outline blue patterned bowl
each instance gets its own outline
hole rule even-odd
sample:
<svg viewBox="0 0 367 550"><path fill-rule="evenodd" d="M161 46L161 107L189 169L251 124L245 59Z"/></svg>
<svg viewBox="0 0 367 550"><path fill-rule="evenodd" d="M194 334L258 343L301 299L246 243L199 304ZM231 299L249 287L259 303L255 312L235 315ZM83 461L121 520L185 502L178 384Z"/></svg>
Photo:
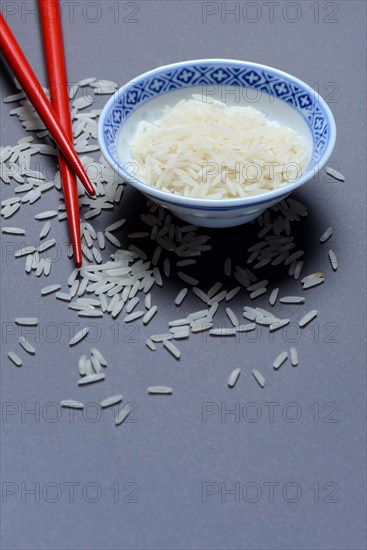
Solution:
<svg viewBox="0 0 367 550"><path fill-rule="evenodd" d="M228 227L242 224L252 220L312 178L324 166L332 152L336 138L335 122L329 107L316 91L300 80L286 73L270 67L243 61L219 59L205 59L177 63L157 68L133 79L114 94L103 109L99 122L98 137L102 152L107 161L124 179L151 199L159 203L187 222L206 227ZM266 114L269 118L294 129L309 141L312 152L308 167L298 179L279 189L250 197L229 199L207 199L189 198L156 189L133 176L137 170L130 153L130 145L140 121L145 120L152 122L160 118L166 105L172 106L182 99L189 99L193 93L199 93L232 104L250 105Z"/></svg>

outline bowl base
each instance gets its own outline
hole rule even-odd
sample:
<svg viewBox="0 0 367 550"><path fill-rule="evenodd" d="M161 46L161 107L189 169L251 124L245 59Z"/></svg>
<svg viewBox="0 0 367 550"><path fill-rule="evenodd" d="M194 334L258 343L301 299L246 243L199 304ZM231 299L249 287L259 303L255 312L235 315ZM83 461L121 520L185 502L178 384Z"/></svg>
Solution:
<svg viewBox="0 0 367 550"><path fill-rule="evenodd" d="M190 224L201 227L214 228L224 228L237 226L245 224L257 218L265 209L262 209L255 212L252 212L246 215L242 215L237 217L230 217L226 218L222 217L203 217L196 215L180 214L182 213L174 212L177 217Z"/></svg>

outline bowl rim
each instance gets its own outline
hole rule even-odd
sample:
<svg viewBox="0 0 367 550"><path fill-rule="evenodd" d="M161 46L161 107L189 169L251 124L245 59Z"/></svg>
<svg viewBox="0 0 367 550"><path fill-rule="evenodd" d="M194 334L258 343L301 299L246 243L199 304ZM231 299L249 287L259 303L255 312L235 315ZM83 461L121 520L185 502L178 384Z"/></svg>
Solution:
<svg viewBox="0 0 367 550"><path fill-rule="evenodd" d="M336 126L334 117L330 108L320 94L305 82L284 71L263 64L241 60L221 58L206 58L182 61L160 66L145 72L131 79L116 91L103 108L98 123L98 140L102 154L110 166L131 185L143 193L157 199L162 202L190 208L204 208L211 210L235 207L253 206L272 201L277 198L281 198L289 194L315 176L326 164L334 148L336 140ZM228 65L234 64L270 71L282 78L297 84L302 88L307 88L311 92L326 116L330 129L330 136L328 145L314 168L307 168L301 177L295 181L277 189L252 196L220 199L208 199L192 197L187 197L160 190L136 178L132 175L113 159L105 143L103 132L105 120L113 104L126 94L130 87L144 79L149 78L162 72L194 64L211 64L216 65L224 63Z"/></svg>

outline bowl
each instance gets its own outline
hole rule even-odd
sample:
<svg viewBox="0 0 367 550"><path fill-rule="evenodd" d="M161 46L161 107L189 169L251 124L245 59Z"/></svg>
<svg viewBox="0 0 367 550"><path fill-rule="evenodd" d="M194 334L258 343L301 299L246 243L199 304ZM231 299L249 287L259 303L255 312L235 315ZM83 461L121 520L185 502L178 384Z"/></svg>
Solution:
<svg viewBox="0 0 367 550"><path fill-rule="evenodd" d="M157 202L188 223L206 227L219 228L239 225L250 221L286 197L293 191L314 177L325 164L332 153L336 138L336 130L334 118L328 106L318 93L305 83L295 77L277 69L251 62L221 59L203 59L176 63L157 68L134 78L113 95L103 109L99 120L98 137L101 150L107 162L126 181L153 201ZM189 99L194 93L220 100L230 104L250 105L265 113L267 117L295 130L311 144L310 163L297 179L278 189L249 197L225 199L210 199L190 198L157 189L136 178L137 169L130 152L130 145L140 122L144 120L153 122L161 117L166 106L172 106L182 99Z"/></svg>

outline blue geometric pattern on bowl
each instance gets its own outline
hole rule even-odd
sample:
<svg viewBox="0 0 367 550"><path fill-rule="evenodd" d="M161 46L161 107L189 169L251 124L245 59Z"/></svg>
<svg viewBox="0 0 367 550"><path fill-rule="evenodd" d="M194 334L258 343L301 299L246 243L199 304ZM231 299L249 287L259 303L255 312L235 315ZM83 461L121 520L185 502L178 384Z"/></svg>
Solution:
<svg viewBox="0 0 367 550"><path fill-rule="evenodd" d="M209 65L194 64L162 72L158 75L154 74L129 87L128 94L124 93L122 99L116 101L105 121L104 128L104 137L110 145L110 152L117 162L116 141L116 135L123 120L129 116L135 108L158 95L185 87L204 85L236 86L260 90L291 105L302 113L310 128L313 138L314 153L310 165L316 165L328 145L330 139L329 122L327 115L320 107L314 92L284 77L280 76L270 69L247 67L249 68L240 68L231 62L221 63L220 67Z"/></svg>

